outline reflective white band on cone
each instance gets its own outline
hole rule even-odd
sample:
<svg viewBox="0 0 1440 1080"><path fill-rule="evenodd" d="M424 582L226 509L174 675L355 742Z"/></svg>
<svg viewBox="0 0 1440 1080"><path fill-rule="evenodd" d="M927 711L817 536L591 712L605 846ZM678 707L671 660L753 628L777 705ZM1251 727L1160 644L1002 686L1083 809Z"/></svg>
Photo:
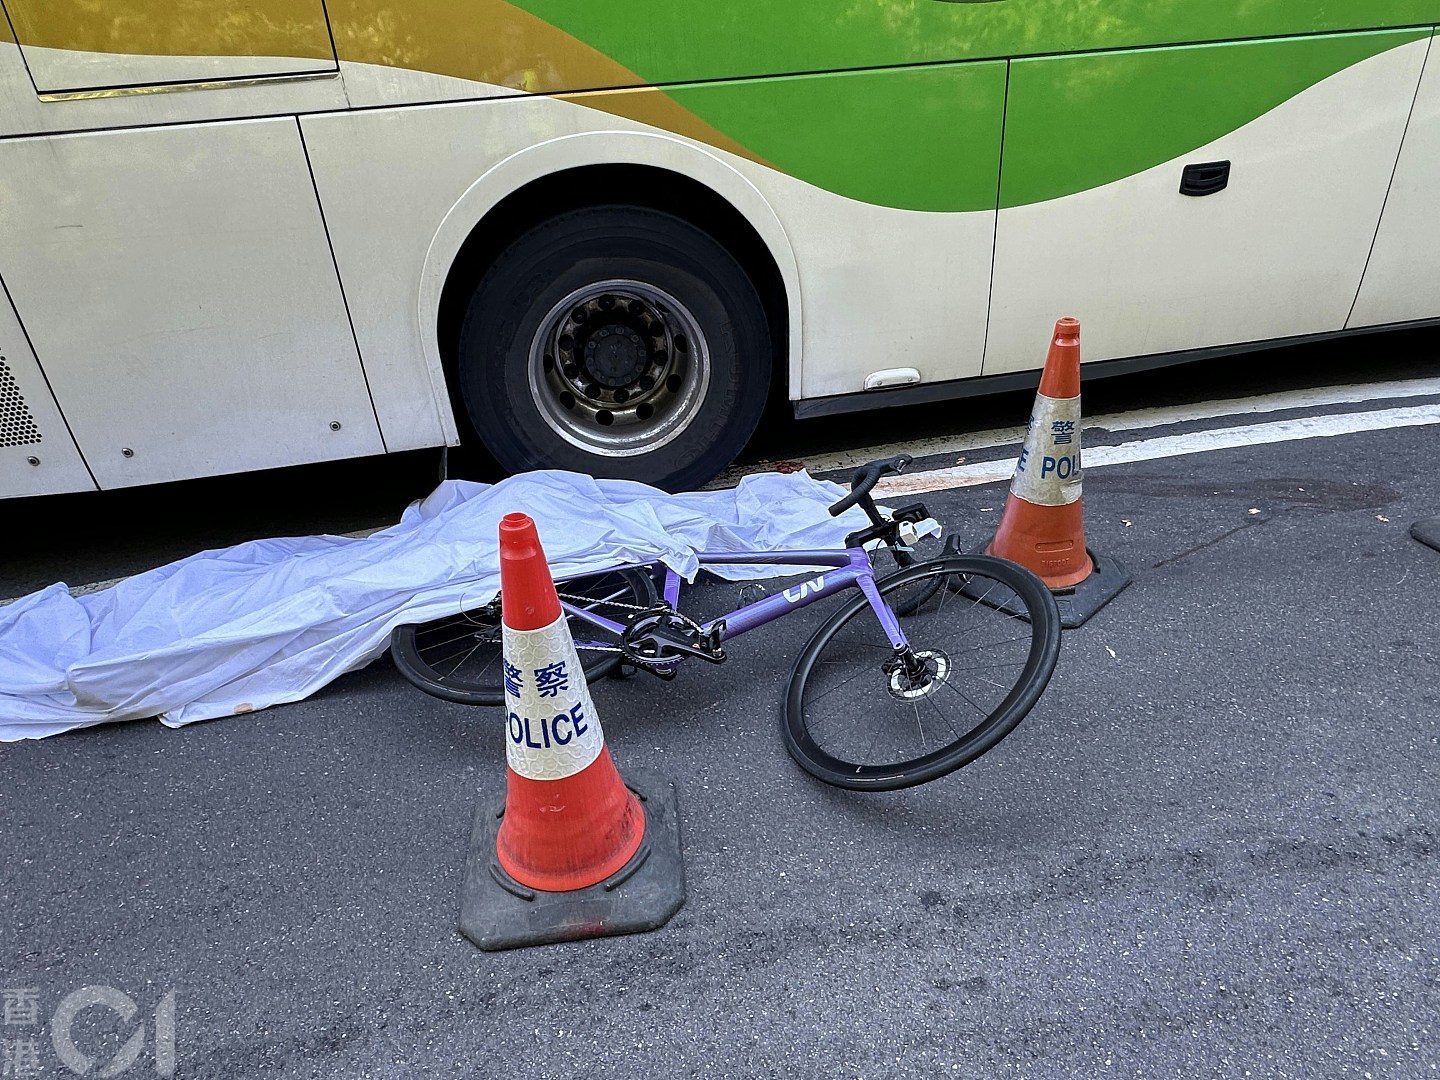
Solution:
<svg viewBox="0 0 1440 1080"><path fill-rule="evenodd" d="M508 766L518 775L533 780L557 780L577 774L594 762L604 747L603 731L586 683L581 664L563 614L552 625L536 630L518 630L503 626L503 647L506 712L506 745Z"/></svg>
<svg viewBox="0 0 1440 1080"><path fill-rule="evenodd" d="M1032 504L1042 506L1061 506L1075 502L1082 497L1081 436L1080 397L1053 398L1037 393L1023 448L1019 457L1010 490L1012 494Z"/></svg>

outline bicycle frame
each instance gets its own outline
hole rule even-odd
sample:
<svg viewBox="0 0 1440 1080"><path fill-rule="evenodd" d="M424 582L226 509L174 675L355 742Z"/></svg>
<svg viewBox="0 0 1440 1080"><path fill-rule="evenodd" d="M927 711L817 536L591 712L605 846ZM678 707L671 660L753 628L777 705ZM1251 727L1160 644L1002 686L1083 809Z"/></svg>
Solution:
<svg viewBox="0 0 1440 1080"><path fill-rule="evenodd" d="M897 650L908 648L908 642L891 608L880 596L867 552L861 547L842 550L797 550L777 552L746 551L696 554L701 567L724 565L800 566L830 568L801 583L737 609L702 625L702 630L707 634L723 623L722 640L729 640L774 621L789 613L852 587L858 587L864 594L891 644ZM562 600L562 607L568 614L618 636L623 634L626 625L571 605ZM671 608L677 607L682 577L667 566L662 597Z"/></svg>

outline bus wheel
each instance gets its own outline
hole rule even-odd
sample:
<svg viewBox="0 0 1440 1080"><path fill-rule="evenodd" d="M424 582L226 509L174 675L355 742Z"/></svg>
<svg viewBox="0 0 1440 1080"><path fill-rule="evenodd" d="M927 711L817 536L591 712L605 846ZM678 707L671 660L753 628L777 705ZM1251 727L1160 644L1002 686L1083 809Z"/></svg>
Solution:
<svg viewBox="0 0 1440 1080"><path fill-rule="evenodd" d="M533 227L508 247L483 276L469 303L460 336L459 377L465 407L478 436L502 466L511 471L557 468L646 482L672 490L692 489L713 478L735 459L758 422L770 387L771 343L763 304L748 276L730 253L708 234L676 216L646 208L615 205L567 212Z"/></svg>

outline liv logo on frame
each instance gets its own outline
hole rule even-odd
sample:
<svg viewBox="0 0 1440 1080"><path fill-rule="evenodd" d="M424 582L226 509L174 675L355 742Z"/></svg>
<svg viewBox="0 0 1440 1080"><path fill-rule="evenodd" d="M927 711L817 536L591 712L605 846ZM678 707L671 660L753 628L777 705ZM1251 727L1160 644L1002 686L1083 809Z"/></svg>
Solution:
<svg viewBox="0 0 1440 1080"><path fill-rule="evenodd" d="M144 1075L152 1065L154 1076L173 1077L176 1066L176 993L172 989L159 1000L150 1016L144 1015L136 1000L112 986L90 985L63 995L46 1023L42 1021L42 995L39 987L12 987L0 989L0 1078L7 1080L58 1074L52 1066L54 1060L74 1075L108 1078L125 1074ZM96 1030L115 1031L115 1036L104 1040L104 1050L94 1044ZM151 1051L146 1062L141 1061L147 1048ZM48 1026L49 1040L42 1038Z"/></svg>

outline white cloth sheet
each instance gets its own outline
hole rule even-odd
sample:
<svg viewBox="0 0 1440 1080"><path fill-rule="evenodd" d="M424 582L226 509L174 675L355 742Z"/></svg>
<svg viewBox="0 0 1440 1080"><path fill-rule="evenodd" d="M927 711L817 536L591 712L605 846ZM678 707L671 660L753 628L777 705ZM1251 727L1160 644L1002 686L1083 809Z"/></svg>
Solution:
<svg viewBox="0 0 1440 1080"><path fill-rule="evenodd" d="M549 470L521 475L491 486L451 480L406 509L399 523L367 537L322 536L260 540L195 555L78 598L58 583L0 609L0 742L34 738L104 722L153 717L172 727L302 699L343 673L362 667L385 652L393 626L435 618L487 601L498 592L498 521L504 514L520 510L534 517L555 578L622 566L663 562L693 580L699 551L839 548L846 533L867 524L859 510L832 519L826 509L845 489L801 473L750 475L735 489L674 495L640 484ZM734 579L775 576L774 568L722 567L714 571Z"/></svg>

